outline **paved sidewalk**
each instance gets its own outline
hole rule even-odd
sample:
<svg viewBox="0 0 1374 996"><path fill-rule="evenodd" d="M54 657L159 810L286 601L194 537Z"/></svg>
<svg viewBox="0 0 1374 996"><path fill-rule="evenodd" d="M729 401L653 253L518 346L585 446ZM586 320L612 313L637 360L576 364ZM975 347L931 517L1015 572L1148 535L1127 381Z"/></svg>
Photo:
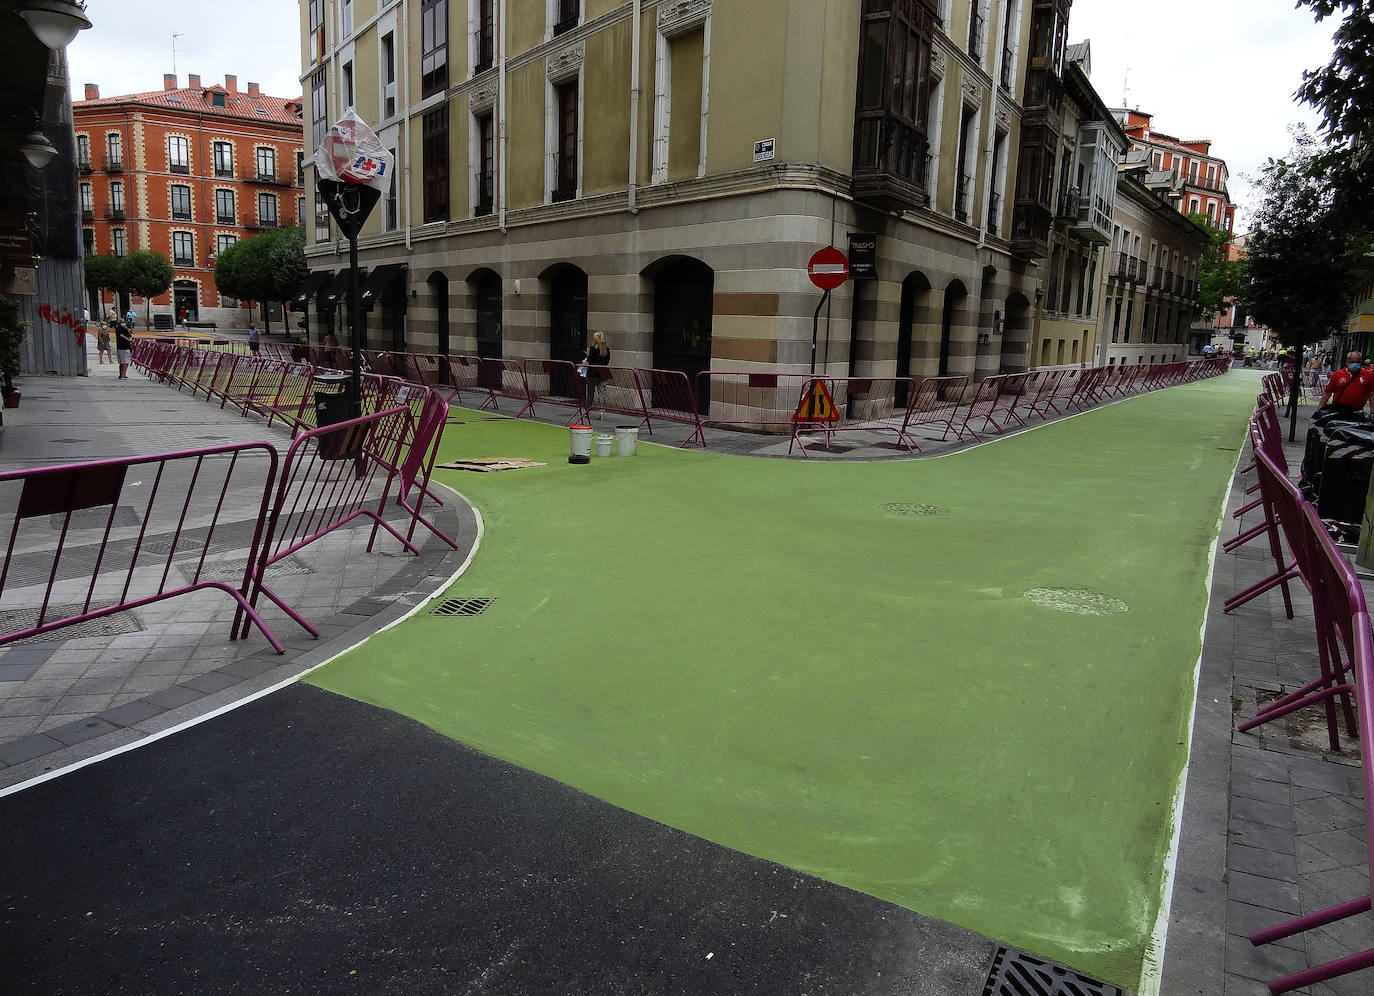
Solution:
<svg viewBox="0 0 1374 996"><path fill-rule="evenodd" d="M1201 669L1162 992L1168 996L1262 996L1270 980L1374 945L1368 914L1257 949L1245 938L1250 932L1357 896L1369 890L1358 741L1343 737L1341 753L1328 752L1323 711L1311 708L1244 734L1235 728L1253 716L1260 701L1267 701L1315 677L1318 668L1311 601L1299 580L1290 584L1295 618L1287 620L1278 588L1225 615L1224 599L1271 573L1274 561L1262 536L1227 554L1218 540ZM1300 991L1315 996L1365 996L1374 991L1373 968ZM1220 540L1236 535L1238 522L1229 514L1256 496L1243 494L1255 478L1252 472L1233 481ZM1297 442L1284 445L1291 469L1296 473L1312 408L1300 407ZM1250 462L1248 445L1240 454L1240 467ZM1244 519L1246 527L1259 521L1257 510ZM1374 592L1366 580L1366 598Z"/></svg>
<svg viewBox="0 0 1374 996"><path fill-rule="evenodd" d="M476 538L476 516L456 497L435 513L439 526L461 542L455 552L425 529L416 530L419 558L404 554L391 538L381 535L372 554L366 551L371 526L363 519L316 542L270 571L274 589L321 630L320 640L312 639L273 605L264 605L263 616L288 649L286 655L275 654L256 628L241 642L228 639L234 603L216 592L197 592L0 648L0 788L147 737L284 681L348 648L421 603L459 567ZM90 376L82 378L25 378L22 408L10 412L0 450L0 470L152 453L229 443L268 440L284 453L290 441L289 432L152 381L132 367L128 380L117 380L117 366L98 364L92 337L88 337ZM28 605L24 587L10 587L0 614ZM257 508L239 513L245 543Z"/></svg>

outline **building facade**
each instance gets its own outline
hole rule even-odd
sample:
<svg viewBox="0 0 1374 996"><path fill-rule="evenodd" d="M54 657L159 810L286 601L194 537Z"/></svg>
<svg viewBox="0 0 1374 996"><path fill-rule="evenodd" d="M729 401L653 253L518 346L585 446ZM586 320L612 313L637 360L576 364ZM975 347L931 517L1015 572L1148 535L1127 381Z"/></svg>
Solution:
<svg viewBox="0 0 1374 996"><path fill-rule="evenodd" d="M1144 151L1153 170L1171 172L1179 195L1178 208L1181 212L1203 214L1211 226L1233 232L1235 208L1230 199L1228 185L1229 172L1224 160L1211 154L1211 140L1184 140L1153 130L1151 126L1152 115L1138 110L1121 108L1113 111L1130 139L1132 149Z"/></svg>
<svg viewBox="0 0 1374 996"><path fill-rule="evenodd" d="M344 108L353 107L398 157L392 189L372 214L359 240L367 341L373 346L509 357L579 356L591 329L606 331L617 363L675 369L816 370L870 376L994 373L1031 364L1033 303L1043 281L1055 211L1055 170L1061 141L1068 0L659 0L300 0L307 160ZM301 294L316 334L341 328L346 244L308 188L310 282ZM877 279L849 282L832 294L811 347L819 293L806 276L806 260L820 246L845 244L849 233L875 237Z"/></svg>
<svg viewBox="0 0 1374 996"><path fill-rule="evenodd" d="M181 88L175 75L166 74L160 91L101 98L96 84L85 84L85 99L73 104L84 254L122 255L147 248L163 254L174 266L174 282L169 292L153 300L153 312L171 312L224 325L245 325L251 316L237 301L219 295L212 276L215 256L230 244L264 230L299 224L304 206L303 142L300 100L266 96L254 82L241 91L234 76L226 76L223 84L204 85L194 73Z"/></svg>

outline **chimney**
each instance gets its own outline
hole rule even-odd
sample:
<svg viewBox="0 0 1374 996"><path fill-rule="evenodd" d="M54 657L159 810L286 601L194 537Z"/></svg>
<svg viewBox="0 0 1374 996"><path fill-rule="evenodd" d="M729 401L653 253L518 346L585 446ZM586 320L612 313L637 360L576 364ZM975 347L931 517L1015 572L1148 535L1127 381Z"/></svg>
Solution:
<svg viewBox="0 0 1374 996"><path fill-rule="evenodd" d="M163 83L164 91L170 91L178 88L176 74L164 74Z"/></svg>
<svg viewBox="0 0 1374 996"><path fill-rule="evenodd" d="M238 92L236 75L225 75L225 88L228 93L235 94Z"/></svg>
<svg viewBox="0 0 1374 996"><path fill-rule="evenodd" d="M188 88L193 89L201 89L201 80L199 74L188 74Z"/></svg>
<svg viewBox="0 0 1374 996"><path fill-rule="evenodd" d="M259 84L255 82L247 82L247 95L250 97L261 97Z"/></svg>
<svg viewBox="0 0 1374 996"><path fill-rule="evenodd" d="M84 86L84 99L89 100L99 99L100 95L98 85L87 82Z"/></svg>

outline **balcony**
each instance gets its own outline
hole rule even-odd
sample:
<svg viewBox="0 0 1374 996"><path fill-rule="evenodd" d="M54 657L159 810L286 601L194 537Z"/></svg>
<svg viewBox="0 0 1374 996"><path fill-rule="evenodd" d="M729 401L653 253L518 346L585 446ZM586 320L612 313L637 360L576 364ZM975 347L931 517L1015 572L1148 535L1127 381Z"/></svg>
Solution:
<svg viewBox="0 0 1374 996"><path fill-rule="evenodd" d="M1117 252L1110 255L1108 266L1108 279L1128 280L1132 277L1131 258L1127 253Z"/></svg>
<svg viewBox="0 0 1374 996"><path fill-rule="evenodd" d="M169 172L174 174L189 175L190 171L189 163L173 163L169 165Z"/></svg>
<svg viewBox="0 0 1374 996"><path fill-rule="evenodd" d="M191 221L192 217L189 209L182 209L174 208L171 212L171 218L175 221Z"/></svg>
<svg viewBox="0 0 1374 996"><path fill-rule="evenodd" d="M221 213L217 212L216 217L216 224L221 225L236 226L236 218L232 212L226 213Z"/></svg>
<svg viewBox="0 0 1374 996"><path fill-rule="evenodd" d="M475 50L475 61L473 69L474 75L486 71L492 67L494 60L494 37L492 25L485 25L474 32Z"/></svg>
<svg viewBox="0 0 1374 996"><path fill-rule="evenodd" d="M93 171L92 163L89 157L78 158L78 170L83 175L92 173Z"/></svg>
<svg viewBox="0 0 1374 996"><path fill-rule="evenodd" d="M274 170L264 170L260 168L255 173L253 178L256 183L263 184L289 186L293 185L294 181L288 174L280 174Z"/></svg>
<svg viewBox="0 0 1374 996"><path fill-rule="evenodd" d="M1163 279L1163 273L1160 267L1156 266L1149 267L1149 273L1147 285L1148 289L1157 291L1162 289Z"/></svg>
<svg viewBox="0 0 1374 996"><path fill-rule="evenodd" d="M473 215L477 217L489 215L493 212L494 200L494 174L490 171L476 171L473 175L474 204Z"/></svg>
<svg viewBox="0 0 1374 996"><path fill-rule="evenodd" d="M82 206L81 211L81 218L83 223L92 223L95 219L95 212L93 206Z"/></svg>
<svg viewBox="0 0 1374 996"><path fill-rule="evenodd" d="M857 129L858 137L851 188L855 199L889 211L904 211L926 206L929 202L927 180L930 173L927 137L919 130L886 112L860 118Z"/></svg>
<svg viewBox="0 0 1374 996"><path fill-rule="evenodd" d="M125 220L125 209L123 205L117 205L107 204L105 208L105 219L111 221L121 221Z"/></svg>
<svg viewBox="0 0 1374 996"><path fill-rule="evenodd" d="M122 158L106 156L102 160L102 171L109 173L118 173L123 172Z"/></svg>
<svg viewBox="0 0 1374 996"><path fill-rule="evenodd" d="M1131 282L1137 285L1144 285L1146 280L1147 272L1147 265L1145 260L1138 258L1132 258L1132 265L1133 269L1130 278Z"/></svg>
<svg viewBox="0 0 1374 996"><path fill-rule="evenodd" d="M1076 221L1079 213L1079 188L1075 186L1068 186L1061 191L1056 219L1061 220Z"/></svg>
<svg viewBox="0 0 1374 996"><path fill-rule="evenodd" d="M973 176L962 173L957 178L954 212L956 220L966 224L969 219L969 207L973 186Z"/></svg>
<svg viewBox="0 0 1374 996"><path fill-rule="evenodd" d="M1034 201L1018 197L1014 205L1011 242L1013 255L1022 259L1043 259L1049 255L1049 240L1053 219L1051 209Z"/></svg>
<svg viewBox="0 0 1374 996"><path fill-rule="evenodd" d="M279 222L277 217L250 216L245 221L245 227L251 230L273 230L279 227Z"/></svg>
<svg viewBox="0 0 1374 996"><path fill-rule="evenodd" d="M551 201L558 202L570 200L576 197L577 173L577 164L575 150L561 150L553 154L553 169L554 185L551 191Z"/></svg>
<svg viewBox="0 0 1374 996"><path fill-rule="evenodd" d="M228 164L217 164L214 168L213 174L216 179L233 179L234 173L232 163Z"/></svg>
<svg viewBox="0 0 1374 996"><path fill-rule="evenodd" d="M194 268L196 265L194 258L188 255L174 254L172 262L174 267L181 268Z"/></svg>

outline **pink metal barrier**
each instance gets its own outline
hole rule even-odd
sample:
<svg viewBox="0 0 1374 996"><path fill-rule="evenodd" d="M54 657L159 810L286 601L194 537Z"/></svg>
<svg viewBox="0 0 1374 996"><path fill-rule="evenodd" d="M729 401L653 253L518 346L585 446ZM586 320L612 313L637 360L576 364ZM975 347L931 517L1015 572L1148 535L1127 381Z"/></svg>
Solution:
<svg viewBox="0 0 1374 996"><path fill-rule="evenodd" d="M515 417L520 417L531 409L530 397L524 369L519 360L507 359L481 358L479 364L478 381L486 396L479 406L479 410L500 410L499 400L506 399L518 403L519 408Z"/></svg>
<svg viewBox="0 0 1374 996"><path fill-rule="evenodd" d="M223 591L237 603L234 628L256 625L279 654L285 649L251 604L251 565L260 552L278 460L276 450L267 443L248 443L39 469L0 473L0 490L11 521L0 581L0 593L9 605L29 608L32 618L28 625L0 635L1 644L203 590ZM287 615L309 630L303 618L283 602L278 602Z"/></svg>
<svg viewBox="0 0 1374 996"><path fill-rule="evenodd" d="M653 431L648 399L642 381L643 371L625 367L589 365L586 380L586 409L590 418L597 414L612 414L633 420L636 427L645 428L651 435Z"/></svg>
<svg viewBox="0 0 1374 996"><path fill-rule="evenodd" d="M524 371L523 379L527 394L526 404L517 414L516 418L535 410L536 403L572 409L565 421L565 425L586 420L586 383L578 373L577 366L571 362L549 359L527 359L521 362Z"/></svg>
<svg viewBox="0 0 1374 996"><path fill-rule="evenodd" d="M705 442L697 397L691 382L683 371L651 368L635 368L646 410L646 423L649 418L688 424L693 430L680 446L684 447L695 441L704 447Z"/></svg>
<svg viewBox="0 0 1374 996"><path fill-rule="evenodd" d="M706 370L698 374L692 399L709 398L709 412L701 415L700 426L744 427L756 431L791 434L793 430L793 415L797 412L808 385L823 378L808 373L790 373Z"/></svg>
<svg viewBox="0 0 1374 996"><path fill-rule="evenodd" d="M923 438L944 441L954 431L957 439L962 440L962 430L955 432L953 424L967 389L968 381L967 376L935 376L923 378L909 397L903 428L907 433L918 427L928 427L932 432L936 427L945 426L939 437L929 435Z"/></svg>

